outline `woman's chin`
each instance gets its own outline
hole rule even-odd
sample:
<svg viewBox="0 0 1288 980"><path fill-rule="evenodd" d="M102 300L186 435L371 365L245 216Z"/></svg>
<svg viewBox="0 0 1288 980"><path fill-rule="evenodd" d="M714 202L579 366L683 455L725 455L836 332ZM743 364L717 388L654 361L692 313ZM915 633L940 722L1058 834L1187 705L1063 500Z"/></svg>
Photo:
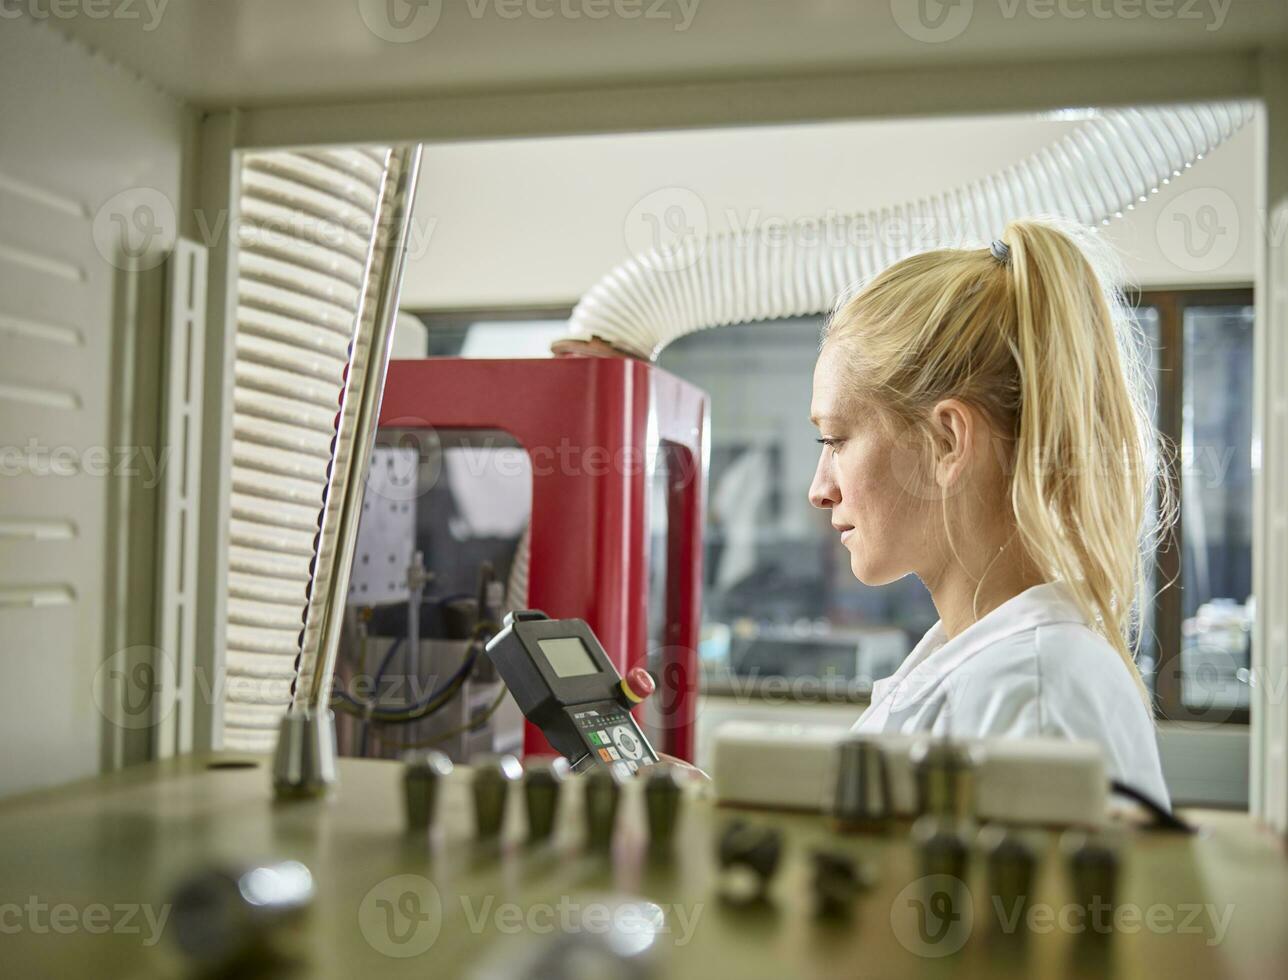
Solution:
<svg viewBox="0 0 1288 980"><path fill-rule="evenodd" d="M852 552L851 557L851 570L855 577L865 586L874 587L891 584L907 574L907 569L899 570L889 563L879 562L874 562Z"/></svg>

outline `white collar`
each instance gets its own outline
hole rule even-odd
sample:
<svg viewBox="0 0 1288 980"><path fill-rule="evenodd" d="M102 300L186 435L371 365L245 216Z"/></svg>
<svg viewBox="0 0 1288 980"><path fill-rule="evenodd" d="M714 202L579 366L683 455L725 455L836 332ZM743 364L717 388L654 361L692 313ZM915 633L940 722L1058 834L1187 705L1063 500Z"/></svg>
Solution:
<svg viewBox="0 0 1288 980"><path fill-rule="evenodd" d="M1040 626L1061 623L1087 624L1067 586L1059 581L1031 587L999 605L950 640L945 640L942 622L937 620L892 676L873 683L871 702L874 706L889 696L892 700L891 708L920 699L926 691L976 652L1005 638Z"/></svg>

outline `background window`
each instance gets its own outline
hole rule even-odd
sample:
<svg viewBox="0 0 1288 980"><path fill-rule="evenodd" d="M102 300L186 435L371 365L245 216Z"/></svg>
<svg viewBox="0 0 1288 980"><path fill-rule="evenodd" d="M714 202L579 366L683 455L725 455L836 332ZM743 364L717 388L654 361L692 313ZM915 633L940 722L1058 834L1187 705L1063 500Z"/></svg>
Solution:
<svg viewBox="0 0 1288 980"><path fill-rule="evenodd" d="M1168 475L1178 499L1179 515L1171 534L1161 542L1155 556L1152 606L1146 609L1141 659L1161 717L1176 720L1248 722L1251 629L1256 607L1251 595L1253 312L1251 290L1147 292L1140 296L1137 315L1153 348L1156 422L1170 450Z"/></svg>
<svg viewBox="0 0 1288 980"><path fill-rule="evenodd" d="M938 617L927 590L913 576L877 589L857 582L824 512L811 507L806 496L819 452L809 414L812 374L823 317L809 317L716 328L680 338L661 353L659 366L697 385L711 396L711 454L704 566L703 682L708 693L752 690L768 678L814 682L831 697L863 700L874 680L890 674ZM1179 499L1180 521L1153 556L1148 600L1142 612L1141 668L1163 718L1246 722L1252 617L1251 580L1253 317L1251 290L1143 292L1134 310L1147 346L1154 420L1173 452L1163 454ZM487 356L538 356L564 328L566 309L423 315L431 356ZM664 553L665 506L653 506L655 552ZM661 602L664 561L653 562L654 594ZM658 462L655 490L665 486L665 461ZM660 609L651 611L650 621L661 623ZM517 344L516 330L532 342Z"/></svg>

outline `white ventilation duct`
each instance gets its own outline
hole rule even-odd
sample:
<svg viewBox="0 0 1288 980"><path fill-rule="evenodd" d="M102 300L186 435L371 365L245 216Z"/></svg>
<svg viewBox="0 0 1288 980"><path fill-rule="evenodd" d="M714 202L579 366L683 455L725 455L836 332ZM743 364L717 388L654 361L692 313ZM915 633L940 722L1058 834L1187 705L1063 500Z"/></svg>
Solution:
<svg viewBox="0 0 1288 980"><path fill-rule="evenodd" d="M927 248L995 239L1010 219L1049 214L1096 226L1122 215L1223 142L1253 117L1253 105L1244 102L1103 111L1044 149L1000 173L932 197L876 211L800 224L811 234L784 234L781 227L684 241L672 250L657 249L630 259L610 272L583 296L571 316L569 334L555 345L559 351L596 341L624 354L652 360L670 341L718 325L826 313L856 285L902 257Z"/></svg>

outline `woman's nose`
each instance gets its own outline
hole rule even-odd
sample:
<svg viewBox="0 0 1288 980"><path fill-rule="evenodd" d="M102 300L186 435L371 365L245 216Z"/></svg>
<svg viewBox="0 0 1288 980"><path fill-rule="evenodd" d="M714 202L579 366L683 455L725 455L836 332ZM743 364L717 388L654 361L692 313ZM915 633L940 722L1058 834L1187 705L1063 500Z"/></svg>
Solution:
<svg viewBox="0 0 1288 980"><path fill-rule="evenodd" d="M839 488L833 479L825 450L820 456L819 462L809 490L809 501L814 507L822 509L830 509L836 506L840 498Z"/></svg>

